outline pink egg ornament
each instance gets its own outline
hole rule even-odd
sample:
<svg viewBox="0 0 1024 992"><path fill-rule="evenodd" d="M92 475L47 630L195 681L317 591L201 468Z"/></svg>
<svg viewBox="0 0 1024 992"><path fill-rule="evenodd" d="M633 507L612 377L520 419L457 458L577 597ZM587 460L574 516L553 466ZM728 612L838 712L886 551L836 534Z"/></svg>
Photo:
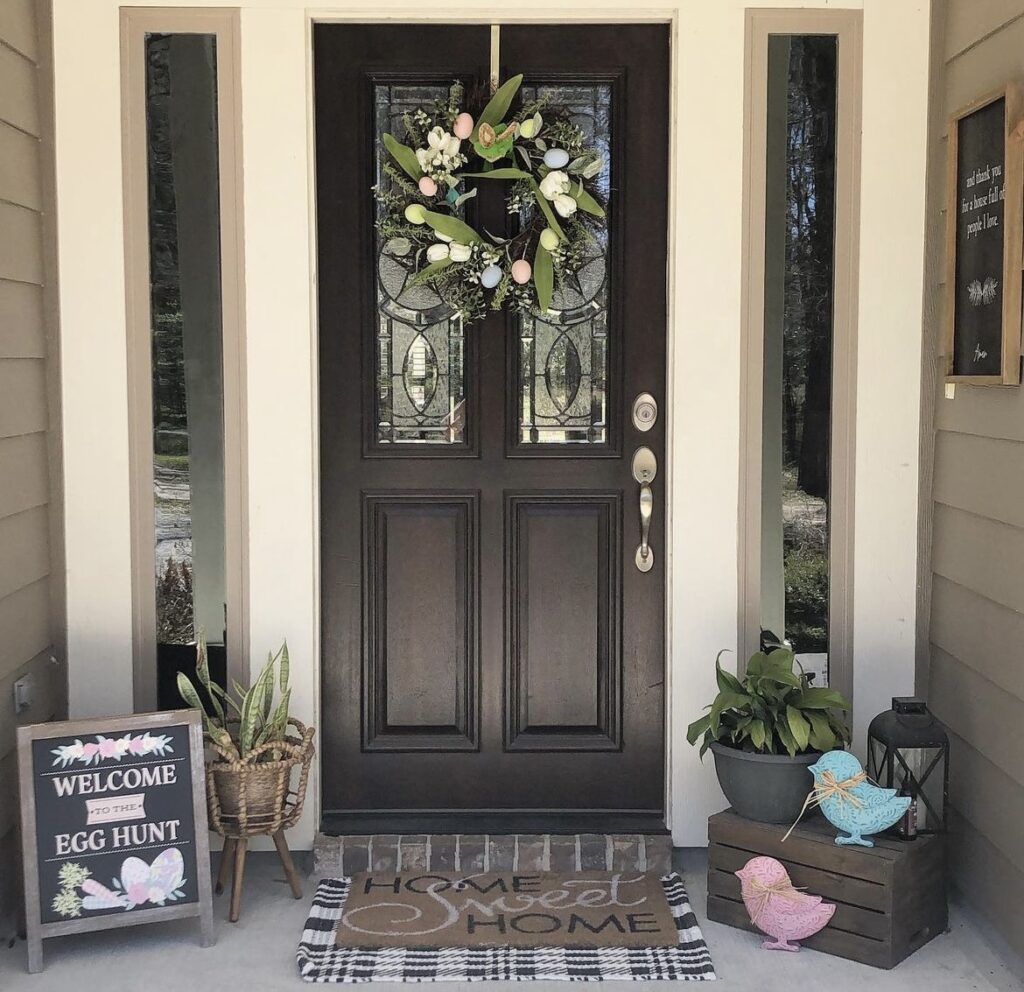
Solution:
<svg viewBox="0 0 1024 992"><path fill-rule="evenodd" d="M511 276L515 283L522 285L526 283L530 280L532 273L532 268L529 262L523 258L514 262L511 267Z"/></svg>
<svg viewBox="0 0 1024 992"><path fill-rule="evenodd" d="M430 176L424 175L418 180L418 186L421 193L425 196L434 196L437 192L437 183Z"/></svg>
<svg viewBox="0 0 1024 992"><path fill-rule="evenodd" d="M467 111L459 114L454 123L453 128L454 135L461 140L465 140L469 138L472 133L474 125L473 117Z"/></svg>

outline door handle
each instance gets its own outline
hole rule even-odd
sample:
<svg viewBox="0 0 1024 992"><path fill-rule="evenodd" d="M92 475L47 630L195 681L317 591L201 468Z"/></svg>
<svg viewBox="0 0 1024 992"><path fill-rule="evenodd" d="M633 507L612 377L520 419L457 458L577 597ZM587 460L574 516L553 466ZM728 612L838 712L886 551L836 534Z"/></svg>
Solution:
<svg viewBox="0 0 1024 992"><path fill-rule="evenodd" d="M650 545L650 528L653 515L653 492L651 486L657 471L657 458L649 447L643 446L635 451L632 462L632 472L634 480L640 485L639 496L640 526L640 543L636 549L635 564L639 571L645 573L650 571L654 564L654 553Z"/></svg>

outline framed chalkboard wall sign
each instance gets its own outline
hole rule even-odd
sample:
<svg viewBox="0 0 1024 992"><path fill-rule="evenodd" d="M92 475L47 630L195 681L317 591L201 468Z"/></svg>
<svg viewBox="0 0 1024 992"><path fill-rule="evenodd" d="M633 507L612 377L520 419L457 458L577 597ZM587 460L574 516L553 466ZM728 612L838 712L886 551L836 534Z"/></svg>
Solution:
<svg viewBox="0 0 1024 992"><path fill-rule="evenodd" d="M49 937L197 916L200 920L203 947L214 942L201 717L196 711L186 710L99 719L30 725L18 728L18 758L29 971L42 969L42 940Z"/></svg>
<svg viewBox="0 0 1024 992"><path fill-rule="evenodd" d="M968 105L950 118L948 137L948 170L945 357L947 381L981 385L1017 385L1021 380L1022 238L1024 234L1024 106L1021 87L1013 81L1000 90Z"/></svg>

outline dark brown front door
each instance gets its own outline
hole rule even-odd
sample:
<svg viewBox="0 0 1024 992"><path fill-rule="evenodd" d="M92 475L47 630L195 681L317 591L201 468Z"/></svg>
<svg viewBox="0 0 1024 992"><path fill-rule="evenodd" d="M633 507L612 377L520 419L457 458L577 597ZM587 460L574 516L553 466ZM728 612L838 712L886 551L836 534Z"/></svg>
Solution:
<svg viewBox="0 0 1024 992"><path fill-rule="evenodd" d="M402 130L402 115L446 95L454 77L470 91L488 81L491 31L487 25L333 25L315 27L322 556L322 757L325 828L428 829L446 815L475 813L484 830L524 821L542 827L546 813L588 822L658 823L664 804L664 444L668 102L668 31L665 25L506 25L500 31L501 77L523 72L526 96L549 90L607 155L609 236L573 284L557 291L551 313L526 317L501 311L465 328L429 287L417 285L375 232L371 189L382 163L381 132ZM658 460L650 535L655 567L642 573L634 561L640 538L640 487L631 474L632 453L643 444ZM467 207L474 227L499 235L511 221L501 183L490 182ZM633 400L647 391L662 408L653 429L642 433L633 424Z"/></svg>

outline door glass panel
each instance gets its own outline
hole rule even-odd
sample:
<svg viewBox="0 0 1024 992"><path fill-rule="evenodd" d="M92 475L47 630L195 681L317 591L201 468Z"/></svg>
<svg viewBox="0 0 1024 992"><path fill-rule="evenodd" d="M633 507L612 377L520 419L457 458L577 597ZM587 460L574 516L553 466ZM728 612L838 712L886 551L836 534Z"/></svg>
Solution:
<svg viewBox="0 0 1024 992"><path fill-rule="evenodd" d="M400 231L390 229L385 205L378 196L376 247L377 268L376 381L376 441L381 444L461 444L465 441L466 415L465 344L463 322L428 284L411 284L415 261ZM378 190L386 194L407 180L398 173L380 138L390 132L407 144L408 123L419 107L432 107L437 100L447 101L449 88L446 84L379 83L374 83L375 175Z"/></svg>
<svg viewBox="0 0 1024 992"><path fill-rule="evenodd" d="M155 577L159 706L180 705L174 685L174 670L192 663L194 642L201 629L207 634L214 676L223 680L226 616L224 401L216 35L180 33L146 35L146 155L147 159L152 395L153 490L155 525Z"/></svg>
<svg viewBox="0 0 1024 992"><path fill-rule="evenodd" d="M830 495L831 449L837 63L837 38L833 35L774 35L769 38L764 351L763 384L761 601L762 642L786 641L807 671L814 671L818 685L828 682L830 569Z"/></svg>
<svg viewBox="0 0 1024 992"><path fill-rule="evenodd" d="M608 442L609 331L608 326L609 293L607 267L608 232L590 241L590 251L577 272L560 281L556 273L556 286L551 309L544 317L534 313L518 317L520 379L518 389L519 443L526 445L604 444ZM600 191L608 201L613 187L611 151L612 86L608 83L523 86L523 98L526 102L549 95L552 102L571 108L572 122L583 131L585 143L601 152L606 165L597 180ZM571 226L575 221L561 221Z"/></svg>

